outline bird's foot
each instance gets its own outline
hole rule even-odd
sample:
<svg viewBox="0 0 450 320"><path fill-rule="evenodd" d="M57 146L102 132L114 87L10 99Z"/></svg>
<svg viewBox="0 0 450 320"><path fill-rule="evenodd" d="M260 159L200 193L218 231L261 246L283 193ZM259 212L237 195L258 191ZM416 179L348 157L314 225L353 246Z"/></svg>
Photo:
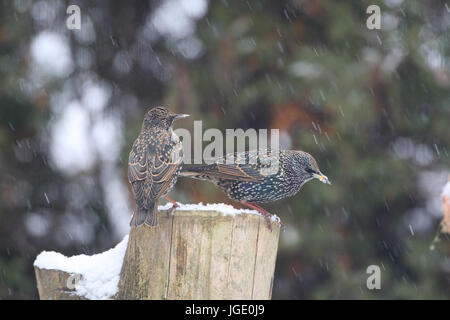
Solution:
<svg viewBox="0 0 450 320"><path fill-rule="evenodd" d="M173 211L180 206L177 204L173 204L173 206L169 209L168 210L167 212L169 212L166 214L171 215L172 215Z"/></svg>
<svg viewBox="0 0 450 320"><path fill-rule="evenodd" d="M179 207L178 203L172 199L168 196L167 195L165 196L166 200L167 200L172 203L172 207L167 211L169 216L170 215L171 215L174 210Z"/></svg>
<svg viewBox="0 0 450 320"><path fill-rule="evenodd" d="M268 215L270 216L264 215L266 223L270 231L271 233L272 231L272 223L270 215Z"/></svg>
<svg viewBox="0 0 450 320"><path fill-rule="evenodd" d="M261 213L264 217L269 230L272 232L272 223L271 214L264 209L262 208L258 205L253 203L243 202L243 204Z"/></svg>

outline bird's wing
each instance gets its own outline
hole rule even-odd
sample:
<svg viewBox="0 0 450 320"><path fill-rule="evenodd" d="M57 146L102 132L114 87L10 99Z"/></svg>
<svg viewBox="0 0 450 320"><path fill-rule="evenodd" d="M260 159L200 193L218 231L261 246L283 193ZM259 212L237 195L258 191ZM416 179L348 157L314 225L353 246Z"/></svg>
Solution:
<svg viewBox="0 0 450 320"><path fill-rule="evenodd" d="M217 175L218 177L222 176L228 179L244 181L260 181L264 179L264 175L261 175L256 165L252 164L238 164L240 163L232 164L221 164L216 164L217 168Z"/></svg>
<svg viewBox="0 0 450 320"><path fill-rule="evenodd" d="M151 171L152 173L153 188L156 196L159 197L162 195L166 194L171 185L174 178L182 162L182 158L174 159L167 157L160 156L155 158L154 164Z"/></svg>
<svg viewBox="0 0 450 320"><path fill-rule="evenodd" d="M261 159L261 155L256 152L242 152L240 153L232 153L228 154L223 157L216 159L216 163L208 165L190 167L183 169L180 174L181 176L195 178L204 180L215 179L222 179L253 182L259 182L264 180L268 175L263 173L268 170L265 168L270 167L271 162L263 160L266 158Z"/></svg>
<svg viewBox="0 0 450 320"><path fill-rule="evenodd" d="M145 180L147 177L147 167L148 163L147 152L136 143L133 146L129 156L128 167L128 178L130 183L132 183Z"/></svg>
<svg viewBox="0 0 450 320"><path fill-rule="evenodd" d="M177 170L180 166L180 162L171 162L156 156L148 156L147 154L146 158L150 158L147 162L147 168L143 169L142 163L138 162L131 166L129 166L129 178L131 174L130 182L134 179L132 183L137 203L139 207L145 208L149 208L150 203L153 203L159 199L162 195L166 194L171 185Z"/></svg>
<svg viewBox="0 0 450 320"><path fill-rule="evenodd" d="M219 179L256 182L264 180L264 176L260 174L258 170L255 166L247 164L210 164L212 165L196 166L190 167L183 169L180 175L185 177L189 177L198 179L207 180L214 178Z"/></svg>
<svg viewBox="0 0 450 320"><path fill-rule="evenodd" d="M149 188L145 187L148 185L148 171L149 161L153 160L147 157L147 153L143 147L136 141L132 148L129 156L128 169L128 180L132 185L135 196L136 203L139 209L144 209L148 208L147 203L147 199L145 190Z"/></svg>
<svg viewBox="0 0 450 320"><path fill-rule="evenodd" d="M229 179L244 181L260 181L264 180L265 176L261 172L261 163L260 159L261 155L257 152L241 152L237 153L231 153L226 155L220 159L216 161L217 170L220 175L225 175Z"/></svg>
<svg viewBox="0 0 450 320"><path fill-rule="evenodd" d="M144 146L137 141L130 152L128 167L128 177L130 182L133 186L138 206L148 208L150 203L157 201L159 197L167 193L179 168L182 163L182 144L175 145L161 141L157 143L151 143Z"/></svg>

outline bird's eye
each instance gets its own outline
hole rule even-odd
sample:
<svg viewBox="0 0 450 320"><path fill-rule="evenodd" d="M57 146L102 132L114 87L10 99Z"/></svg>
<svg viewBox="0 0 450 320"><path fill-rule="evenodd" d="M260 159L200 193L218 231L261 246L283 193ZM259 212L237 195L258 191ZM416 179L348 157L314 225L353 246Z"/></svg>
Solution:
<svg viewBox="0 0 450 320"><path fill-rule="evenodd" d="M307 168L304 170L308 173L312 173L311 174L317 173L314 169L308 168Z"/></svg>

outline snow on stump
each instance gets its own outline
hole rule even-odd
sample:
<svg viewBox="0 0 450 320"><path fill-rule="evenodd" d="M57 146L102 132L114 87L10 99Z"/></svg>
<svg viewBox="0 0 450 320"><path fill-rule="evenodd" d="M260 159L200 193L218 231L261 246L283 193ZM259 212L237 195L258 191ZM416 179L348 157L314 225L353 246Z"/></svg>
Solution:
<svg viewBox="0 0 450 320"><path fill-rule="evenodd" d="M34 266L40 300L58 300L111 299L117 292L117 288L119 280L119 276L128 241L128 235L126 235L122 241L115 247L102 253L90 256L86 255L81 255L70 257L66 257L59 253L51 251L49 252L45 251L39 254L34 262Z"/></svg>
<svg viewBox="0 0 450 320"><path fill-rule="evenodd" d="M117 299L270 299L280 230L280 224L274 219L271 233L263 217L253 210L239 210L224 204L200 205L182 205L174 211L173 215L159 212L159 224L157 228L141 227L131 229L130 236L119 283Z"/></svg>
<svg viewBox="0 0 450 320"><path fill-rule="evenodd" d="M159 207L159 225L155 228L142 226L134 229L114 248L105 252L91 256L81 255L68 258L56 252L42 252L36 259L34 263L40 299L228 299L271 299L273 279L280 229L277 217L272 218L272 233L268 228L264 218L254 210L236 209L229 205L217 204L180 205L171 215L167 214L171 204Z"/></svg>

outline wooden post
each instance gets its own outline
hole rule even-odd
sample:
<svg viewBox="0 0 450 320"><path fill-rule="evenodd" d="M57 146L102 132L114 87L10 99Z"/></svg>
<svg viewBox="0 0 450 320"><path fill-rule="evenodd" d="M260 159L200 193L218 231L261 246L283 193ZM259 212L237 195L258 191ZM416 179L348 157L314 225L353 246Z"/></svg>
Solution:
<svg viewBox="0 0 450 320"><path fill-rule="evenodd" d="M75 294L75 291L67 288L67 284L69 277L74 275L58 270L42 269L35 267L35 273L36 277L39 296L41 300L86 300L86 299Z"/></svg>
<svg viewBox="0 0 450 320"><path fill-rule="evenodd" d="M130 236L119 283L118 299L270 299L271 295L280 228L279 223L273 223L273 232L269 231L263 217L251 214L227 215L214 211L175 211L175 215L160 214L158 228L139 227L131 230Z"/></svg>
<svg viewBox="0 0 450 320"><path fill-rule="evenodd" d="M185 211L177 210L172 216L164 212L159 212L159 225L155 228L142 226L131 230L119 280L118 291L112 299L240 299L270 299L271 295L280 229L279 223L272 223L273 232L270 232L263 217L253 214L226 215L216 211ZM35 268L40 299L84 299L67 290L68 272Z"/></svg>

